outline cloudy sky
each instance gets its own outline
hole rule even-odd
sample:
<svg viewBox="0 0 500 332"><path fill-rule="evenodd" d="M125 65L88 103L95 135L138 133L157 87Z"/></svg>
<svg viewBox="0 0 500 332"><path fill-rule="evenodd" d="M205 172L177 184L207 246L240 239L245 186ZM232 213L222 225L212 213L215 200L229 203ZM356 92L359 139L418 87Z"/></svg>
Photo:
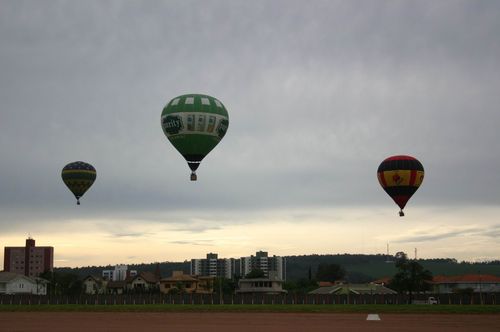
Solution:
<svg viewBox="0 0 500 332"><path fill-rule="evenodd" d="M29 235L40 245L55 246L55 266L77 266L183 260L204 257L207 252L217 252L221 258L247 256L260 249L278 255L345 253L379 253L405 251L412 257L416 247L420 258L447 257L474 261L500 258L500 155L498 145L500 114L500 3L496 1L248 1L244 0L206 1L42 1L0 0L0 246L22 246ZM161 109L173 98L184 93L208 93L224 103L230 116L229 132L198 168L198 182L190 182L187 164L164 136L160 124ZM421 160L427 174L423 184L407 205L405 218L398 217L398 208L377 183L376 171L382 159L395 154L409 154ZM89 162L98 170L97 180L78 205L61 180L60 171L67 163L78 160Z"/></svg>

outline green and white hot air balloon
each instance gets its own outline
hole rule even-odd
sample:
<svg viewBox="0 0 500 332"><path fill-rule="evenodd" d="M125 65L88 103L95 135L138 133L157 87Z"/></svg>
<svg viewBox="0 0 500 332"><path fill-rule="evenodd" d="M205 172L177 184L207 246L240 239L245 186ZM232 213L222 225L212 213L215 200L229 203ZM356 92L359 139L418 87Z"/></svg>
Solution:
<svg viewBox="0 0 500 332"><path fill-rule="evenodd" d="M164 108L161 115L161 125L164 133L172 144L186 160L191 170L191 181L197 181L196 171L204 157L219 143L226 133L229 123L228 113L224 105L217 99L208 95L196 94L185 94L172 99Z"/></svg>

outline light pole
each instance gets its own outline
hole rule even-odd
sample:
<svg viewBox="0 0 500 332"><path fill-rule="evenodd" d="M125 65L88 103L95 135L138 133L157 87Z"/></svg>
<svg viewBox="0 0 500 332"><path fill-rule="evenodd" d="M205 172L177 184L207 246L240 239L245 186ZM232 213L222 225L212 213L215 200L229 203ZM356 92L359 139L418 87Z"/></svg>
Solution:
<svg viewBox="0 0 500 332"><path fill-rule="evenodd" d="M479 288L480 302L481 306L483 303L482 292L482 288L481 273L482 272L478 271L479 277Z"/></svg>

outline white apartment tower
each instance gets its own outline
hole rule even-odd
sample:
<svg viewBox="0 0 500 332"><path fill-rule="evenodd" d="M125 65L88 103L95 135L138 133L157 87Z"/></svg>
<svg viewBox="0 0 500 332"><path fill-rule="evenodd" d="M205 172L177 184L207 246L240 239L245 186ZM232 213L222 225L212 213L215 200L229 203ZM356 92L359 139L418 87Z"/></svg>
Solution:
<svg viewBox="0 0 500 332"><path fill-rule="evenodd" d="M258 251L255 256L241 257L240 271L240 275L243 277L249 273L253 270L258 269L263 271L266 277L270 277L270 272L279 279L286 280L286 259L282 257L273 255L272 257L269 257L267 252L262 251Z"/></svg>
<svg viewBox="0 0 500 332"><path fill-rule="evenodd" d="M208 253L205 259L192 259L191 261L190 274L193 275L204 276L223 277L229 279L233 279L234 275L235 268L234 259L219 259L218 254L214 253Z"/></svg>

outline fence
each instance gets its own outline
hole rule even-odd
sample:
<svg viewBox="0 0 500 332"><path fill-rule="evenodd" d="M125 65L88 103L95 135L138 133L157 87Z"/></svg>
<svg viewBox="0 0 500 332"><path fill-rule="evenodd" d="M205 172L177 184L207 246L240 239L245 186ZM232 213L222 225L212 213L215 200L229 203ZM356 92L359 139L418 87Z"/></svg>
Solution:
<svg viewBox="0 0 500 332"><path fill-rule="evenodd" d="M224 295L221 299L218 294L183 294L175 295L153 294L97 295L65 296L55 296L17 295L0 295L0 305L49 305L68 304L91 305L134 305L157 304L169 304L186 305L195 304L200 305L237 304L268 305L288 305L309 304L313 305L378 304L406 304L410 302L407 295L378 295L373 294L353 295L273 295L251 294ZM500 293L476 293L472 294L433 294L417 295L412 299L419 300L424 300L431 296L435 297L442 304L459 305L482 304L495 305L500 303Z"/></svg>

